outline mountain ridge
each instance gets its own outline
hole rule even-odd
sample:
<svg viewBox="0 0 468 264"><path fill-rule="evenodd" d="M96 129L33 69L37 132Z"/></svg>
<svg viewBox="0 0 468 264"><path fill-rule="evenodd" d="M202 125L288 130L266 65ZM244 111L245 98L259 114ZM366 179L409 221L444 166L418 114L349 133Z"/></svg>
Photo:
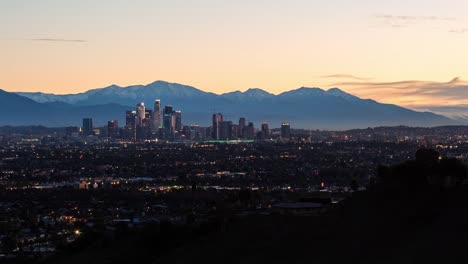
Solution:
<svg viewBox="0 0 468 264"><path fill-rule="evenodd" d="M239 90L234 91L230 92L220 93L207 92L192 86L178 83L174 82L169 82L158 80L145 85L137 85L121 86L114 84L105 87L99 88L95 88L87 90L88 91L72 94L60 94L37 92L12 92L29 98L39 102L47 102L43 100L37 96L47 96L54 97L58 102L62 98L72 96L78 96L88 94L93 94L97 92L108 91L112 90L116 91L128 89L133 90L141 88L147 89L162 88L161 85L167 86L167 88L172 89L176 86L187 88L195 91L198 93L205 93L219 96L223 96L233 94L253 95L272 96L277 96L298 90L305 90L316 89L324 92L337 91L336 95L340 94L356 97L336 87L327 90L317 87L302 87L286 91L276 94L274 94L260 88L249 88L243 91ZM46 100L51 101L53 100Z"/></svg>
<svg viewBox="0 0 468 264"><path fill-rule="evenodd" d="M418 112L395 105L380 103L371 99L362 99L335 87L327 90L316 87L312 88L302 87L275 95L258 88L251 88L244 91L237 91L220 94L206 92L192 86L162 81L156 81L145 85L135 85L124 87L113 85L102 88L93 89L83 93L64 95L59 95L39 93L13 93L19 96L32 100L38 108L49 108L50 115L60 124L57 112L69 113L70 117L77 119L75 123L80 124L80 114L96 118L96 124L104 124L106 120L117 119L124 125L125 109L129 110L134 108L137 103L144 102L148 108L152 108L155 99L160 99L163 105L173 105L175 109L183 110L184 123L189 124L196 123L206 126L210 124L212 112L220 112L233 121L242 116L258 124L264 121L272 123L271 127L275 127L285 120L292 123L294 127L307 128L338 129L359 128L372 126L395 125L429 126L459 124L460 123L447 117L428 112ZM31 124L25 115L22 120L16 119L21 124ZM35 122L40 122L42 118L36 117ZM0 124L4 123L0 117Z"/></svg>

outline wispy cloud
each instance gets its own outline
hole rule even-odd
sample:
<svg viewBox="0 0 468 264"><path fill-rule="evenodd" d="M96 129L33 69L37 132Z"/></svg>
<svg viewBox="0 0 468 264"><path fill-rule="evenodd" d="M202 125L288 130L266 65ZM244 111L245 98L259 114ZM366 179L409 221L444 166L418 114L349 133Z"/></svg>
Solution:
<svg viewBox="0 0 468 264"><path fill-rule="evenodd" d="M452 17L432 16L423 16L401 15L380 14L372 16L378 20L385 25L395 28L402 28L419 24L427 24L429 23L433 25L446 23L453 23L457 21L457 19Z"/></svg>
<svg viewBox="0 0 468 264"><path fill-rule="evenodd" d="M397 21L419 21L428 20L433 21L437 20L448 21L453 21L457 19L452 17L431 16L415 16L399 15L381 14L379 15L375 15L376 18L378 18Z"/></svg>
<svg viewBox="0 0 468 264"><path fill-rule="evenodd" d="M31 39L26 39L31 41L48 42L87 42L87 40L79 39L72 39L54 38L35 38Z"/></svg>
<svg viewBox="0 0 468 264"><path fill-rule="evenodd" d="M358 80L362 81L371 80L371 78L367 78L359 77L354 75L348 74L335 74L331 75L325 75L320 77L322 78L339 79L351 79Z"/></svg>
<svg viewBox="0 0 468 264"><path fill-rule="evenodd" d="M468 26L467 28L453 29L448 32L452 33L456 33L460 34L467 33L468 31Z"/></svg>
<svg viewBox="0 0 468 264"><path fill-rule="evenodd" d="M368 82L364 81L346 82L341 82L329 84L330 87L335 87L337 86L361 97L372 98L384 102L397 104L412 108L426 106L448 106L453 105L468 104L468 82L457 77L447 82L439 82L412 80L408 80L392 82Z"/></svg>

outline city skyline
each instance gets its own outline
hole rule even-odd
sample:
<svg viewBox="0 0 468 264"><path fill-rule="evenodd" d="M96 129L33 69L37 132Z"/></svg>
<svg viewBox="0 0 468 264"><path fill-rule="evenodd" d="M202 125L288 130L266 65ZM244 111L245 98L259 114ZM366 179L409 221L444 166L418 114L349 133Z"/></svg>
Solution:
<svg viewBox="0 0 468 264"><path fill-rule="evenodd" d="M221 93L258 87L275 94L297 87L337 87L362 97L409 107L444 106L456 106L468 104L465 81L468 58L464 50L468 40L468 22L463 13L468 7L466 1L395 1L388 3L338 0L322 3L299 0L289 1L242 1L234 3L221 3L206 0L193 3L182 1L163 2L159 1L101 1L97 3L89 1L26 1L3 1L0 5L0 23L5 26L0 42L3 59L0 64L4 77L0 82L0 88L10 91L38 91L62 94L79 92L116 83L121 86L152 82L157 79L190 84L209 92Z"/></svg>
<svg viewBox="0 0 468 264"><path fill-rule="evenodd" d="M197 123L184 123L182 120L182 110L174 110L173 104L167 104L162 108L161 99L155 98L153 109L147 108L143 102L137 103L135 109L125 111L125 126L120 128L117 119L107 120L107 126L102 127L107 132L106 137L136 140L155 140L178 141L184 140L197 141L209 139L214 140L271 140L269 126L267 122L263 121L260 129L256 129L253 122L249 121L243 116L239 117L238 125L235 121L225 119L222 113L213 113L211 126L204 127ZM93 118L86 117L82 119L82 127L66 126L67 136L76 136L80 135L85 137L93 135L101 135L99 126L93 126ZM281 139L289 140L291 135L289 122L281 122Z"/></svg>

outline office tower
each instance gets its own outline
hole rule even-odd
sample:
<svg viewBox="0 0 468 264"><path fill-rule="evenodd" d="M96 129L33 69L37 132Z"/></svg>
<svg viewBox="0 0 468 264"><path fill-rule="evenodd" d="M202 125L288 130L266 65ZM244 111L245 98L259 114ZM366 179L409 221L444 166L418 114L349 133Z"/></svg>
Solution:
<svg viewBox="0 0 468 264"><path fill-rule="evenodd" d="M115 138L119 137L119 133L118 120L109 120L107 126L107 131L108 137Z"/></svg>
<svg viewBox="0 0 468 264"><path fill-rule="evenodd" d="M219 139L223 140L227 140L232 139L232 121L222 121L219 126L220 128Z"/></svg>
<svg viewBox="0 0 468 264"><path fill-rule="evenodd" d="M126 111L126 123L125 127L129 127L134 128L136 124L135 122L136 120L136 111Z"/></svg>
<svg viewBox="0 0 468 264"><path fill-rule="evenodd" d="M172 114L173 112L173 107L172 105L169 105L165 106L163 113L164 114L168 114L168 113Z"/></svg>
<svg viewBox="0 0 468 264"><path fill-rule="evenodd" d="M231 122L230 128L231 134L230 139L235 140L240 138L240 134L239 125L235 124L232 124Z"/></svg>
<svg viewBox="0 0 468 264"><path fill-rule="evenodd" d="M132 111L126 111L126 124L124 129L125 131L125 136L130 139L135 139L136 135L136 119L137 121L136 111L134 110Z"/></svg>
<svg viewBox="0 0 468 264"><path fill-rule="evenodd" d="M136 138L139 140L143 140L151 138L151 132L153 128L152 123L152 110L150 109L144 108L144 104L142 108L141 106L139 111L144 111L142 116L140 113L137 113L138 121L139 119L138 124L136 127Z"/></svg>
<svg viewBox="0 0 468 264"><path fill-rule="evenodd" d="M202 132L200 127L197 125L191 125L189 128L189 134L188 138L191 140L200 140L205 138Z"/></svg>
<svg viewBox="0 0 468 264"><path fill-rule="evenodd" d="M179 110L178 110L174 112L175 120L175 127L174 125L175 131L181 131L182 129L182 112Z"/></svg>
<svg viewBox="0 0 468 264"><path fill-rule="evenodd" d="M173 112L173 108L172 105L167 105L169 106L165 106L163 113L163 125L164 137L167 139L171 139L174 132L175 121L175 117Z"/></svg>
<svg viewBox="0 0 468 264"><path fill-rule="evenodd" d="M204 138L207 139L213 139L213 130L212 126L210 126L206 128L204 132Z"/></svg>
<svg viewBox="0 0 468 264"><path fill-rule="evenodd" d="M255 139L258 140L264 140L264 136L262 131L258 131L256 134Z"/></svg>
<svg viewBox="0 0 468 264"><path fill-rule="evenodd" d="M161 105L161 101L158 99L156 99L154 103L153 116L153 131L157 132L160 127L162 127L162 118Z"/></svg>
<svg viewBox="0 0 468 264"><path fill-rule="evenodd" d="M244 130L246 126L246 119L243 117L242 116L239 120L239 124L238 133L240 138L244 138Z"/></svg>
<svg viewBox="0 0 468 264"><path fill-rule="evenodd" d="M172 134L170 135L174 136L176 131L175 129L176 121L176 116L174 111L171 116L171 130Z"/></svg>
<svg viewBox="0 0 468 264"><path fill-rule="evenodd" d="M268 125L266 122L263 122L261 128L262 135L263 139L269 139L270 135L270 133Z"/></svg>
<svg viewBox="0 0 468 264"><path fill-rule="evenodd" d="M91 118L83 118L83 129L82 131L84 136L94 135L93 119Z"/></svg>
<svg viewBox="0 0 468 264"><path fill-rule="evenodd" d="M253 122L249 122L249 123L246 129L245 130L245 138L248 139L254 139L255 135L255 130Z"/></svg>
<svg viewBox="0 0 468 264"><path fill-rule="evenodd" d="M285 122L284 121L281 125L281 138L284 139L289 139L291 134L290 131L290 124Z"/></svg>
<svg viewBox="0 0 468 264"><path fill-rule="evenodd" d="M181 135L188 139L190 139L190 126L183 125L185 126L182 127L181 134Z"/></svg>
<svg viewBox="0 0 468 264"><path fill-rule="evenodd" d="M143 126L145 127L151 132L153 125L153 111L150 109L146 108L145 111L145 117L143 121Z"/></svg>
<svg viewBox="0 0 468 264"><path fill-rule="evenodd" d="M220 138L221 127L221 122L223 122L223 115L220 113L216 113L218 114L213 114L212 121L212 138L215 140L219 140Z"/></svg>
<svg viewBox="0 0 468 264"><path fill-rule="evenodd" d="M172 114L168 113L164 113L163 118L163 126L164 134L167 135L171 134L172 132Z"/></svg>
<svg viewBox="0 0 468 264"><path fill-rule="evenodd" d="M136 117L137 117L136 121L136 125L137 127L142 126L143 122L143 121L145 118L145 106L143 102L142 102L136 105Z"/></svg>

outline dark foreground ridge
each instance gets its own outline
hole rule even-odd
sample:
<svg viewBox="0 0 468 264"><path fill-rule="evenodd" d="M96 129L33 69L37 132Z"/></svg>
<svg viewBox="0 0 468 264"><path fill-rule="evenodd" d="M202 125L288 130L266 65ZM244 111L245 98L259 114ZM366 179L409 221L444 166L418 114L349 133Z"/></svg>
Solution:
<svg viewBox="0 0 468 264"><path fill-rule="evenodd" d="M83 237L55 259L52 263L237 263L439 263L467 263L468 257L465 251L465 238L468 233L468 188L462 184L466 177L466 167L455 159L439 159L439 154L431 150L419 150L415 159L392 167L380 167L378 176L367 191L356 192L342 203L329 206L327 210L316 215L274 212L270 214L247 212L240 213L230 210L227 201L220 202L216 205L219 213L207 222L198 224L187 219L188 225L178 226L163 222L138 231L124 230L113 239L95 233ZM243 200L247 202L252 196L246 195Z"/></svg>

